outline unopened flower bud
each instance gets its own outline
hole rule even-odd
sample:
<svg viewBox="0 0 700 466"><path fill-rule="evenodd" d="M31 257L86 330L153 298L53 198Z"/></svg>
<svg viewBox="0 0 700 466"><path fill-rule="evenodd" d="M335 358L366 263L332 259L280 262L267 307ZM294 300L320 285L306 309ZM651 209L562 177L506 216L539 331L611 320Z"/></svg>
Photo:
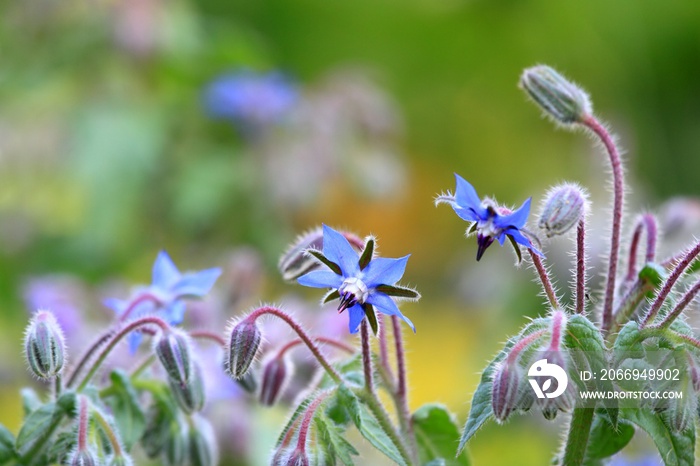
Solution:
<svg viewBox="0 0 700 466"><path fill-rule="evenodd" d="M191 418L192 423L189 430L189 464L192 466L214 466L218 464L218 452L216 439L213 428L209 421L198 415Z"/></svg>
<svg viewBox="0 0 700 466"><path fill-rule="evenodd" d="M260 401L263 405L270 406L274 405L285 388L290 378L290 371L285 357L275 357L267 362L264 367L260 395Z"/></svg>
<svg viewBox="0 0 700 466"><path fill-rule="evenodd" d="M38 311L32 319L25 333L25 354L30 368L34 375L43 379L49 379L61 373L65 363L65 342L63 333L53 314L48 311Z"/></svg>
<svg viewBox="0 0 700 466"><path fill-rule="evenodd" d="M225 369L228 374L235 379L239 379L245 375L254 360L260 345L262 336L260 329L254 320L245 319L234 325L230 331L230 336L226 350Z"/></svg>
<svg viewBox="0 0 700 466"><path fill-rule="evenodd" d="M522 378L520 373L520 369L516 364L505 361L497 367L494 375L492 389L492 406L495 418L498 422L504 422L517 407L519 388Z"/></svg>
<svg viewBox="0 0 700 466"><path fill-rule="evenodd" d="M189 381L192 371L191 347L189 337L184 333L175 329L162 332L154 344L154 350L171 381L182 384L186 384Z"/></svg>
<svg viewBox="0 0 700 466"><path fill-rule="evenodd" d="M556 187L549 191L545 200L539 222L539 227L545 231L547 237L562 235L566 233L574 227L583 217L585 213L587 201L587 197L583 190L575 184L569 184L567 183Z"/></svg>
<svg viewBox="0 0 700 466"><path fill-rule="evenodd" d="M193 367L190 378L187 382L183 383L170 379L169 382L170 387L178 404L185 413L189 414L203 410L205 399L205 392L203 383L203 379L200 366L195 362L193 362Z"/></svg>
<svg viewBox="0 0 700 466"><path fill-rule="evenodd" d="M564 125L570 125L581 122L586 116L591 114L592 110L590 100L586 92L565 78L549 66L541 65L524 70L520 80L520 85L529 95L554 121Z"/></svg>
<svg viewBox="0 0 700 466"><path fill-rule="evenodd" d="M239 386L249 394L254 394L258 387L258 375L255 367L250 369L240 378L235 380Z"/></svg>
<svg viewBox="0 0 700 466"><path fill-rule="evenodd" d="M289 281L293 281L305 274L318 267L320 263L312 257L306 254L306 250L310 248L321 250L323 243L323 229L319 227L298 236L281 257L278 266L284 280Z"/></svg>
<svg viewBox="0 0 700 466"><path fill-rule="evenodd" d="M75 452L70 460L70 466L94 466L99 464L97 459L94 454L90 450L86 449L87 450L80 450Z"/></svg>
<svg viewBox="0 0 700 466"><path fill-rule="evenodd" d="M297 448L293 450L291 454L286 458L282 464L285 466L310 466L310 461L308 456L305 451L297 447Z"/></svg>

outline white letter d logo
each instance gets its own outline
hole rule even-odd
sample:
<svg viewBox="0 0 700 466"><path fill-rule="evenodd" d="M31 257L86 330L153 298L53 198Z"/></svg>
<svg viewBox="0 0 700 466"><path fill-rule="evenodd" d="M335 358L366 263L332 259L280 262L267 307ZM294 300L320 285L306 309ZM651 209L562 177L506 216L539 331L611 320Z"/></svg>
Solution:
<svg viewBox="0 0 700 466"><path fill-rule="evenodd" d="M542 399L547 398L555 398L563 394L568 385L568 378L566 372L559 365L551 363L547 363L547 359L542 359L535 362L528 371L529 381L538 398ZM531 377L550 377L543 384L541 388L537 380ZM557 381L556 390L550 393L546 393L552 387L552 377Z"/></svg>

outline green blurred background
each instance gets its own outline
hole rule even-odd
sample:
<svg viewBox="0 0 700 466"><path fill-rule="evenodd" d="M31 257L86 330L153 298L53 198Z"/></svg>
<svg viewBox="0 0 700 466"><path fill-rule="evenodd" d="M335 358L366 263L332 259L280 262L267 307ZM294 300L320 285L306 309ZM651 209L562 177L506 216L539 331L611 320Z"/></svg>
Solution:
<svg viewBox="0 0 700 466"><path fill-rule="evenodd" d="M277 256L298 232L322 222L379 237L382 254L391 257L412 253L405 281L418 287L425 298L403 308L419 328L416 335L408 335L412 407L431 401L445 402L464 421L481 366L526 319L545 312L529 269L512 270L513 254L494 245L477 265L474 240L464 240L464 224L447 207L433 208L434 195L454 186L453 171L472 181L480 194L496 194L500 202L517 206L529 195L538 203L546 187L566 179L590 186L595 209L606 206L606 161L583 135L554 130L516 86L522 68L544 62L572 77L591 93L595 110L616 132L625 148L632 207L658 208L668 196L697 196L700 160L700 1L562 1L358 0L347 2L320 0L235 1L123 0L86 2L33 0L0 3L0 350L3 356L0 420L16 430L20 408L16 389L30 379L23 371L20 342L27 315L21 290L28 277L72 273L96 288L120 275L130 282L145 282L155 253L163 247L186 269L221 265L221 253L246 244L261 251L268 278L263 298L270 301L291 289L275 275ZM295 81L312 111L329 99L342 107L364 98L363 116L338 133L350 142L333 137L334 160L324 160L324 146L314 158L289 158L288 144L306 136L270 135L264 141L248 139L227 122L209 120L201 102L204 87L221 73L242 68L260 71L280 70ZM504 427L489 425L470 444L475 465L542 465L549 461L562 427L533 416L518 418ZM567 241L559 241L550 256L563 288L568 281ZM288 201L317 163L331 163L331 169L314 179L313 191ZM593 253L603 252L604 215L592 221ZM274 170L278 160L295 170Z"/></svg>

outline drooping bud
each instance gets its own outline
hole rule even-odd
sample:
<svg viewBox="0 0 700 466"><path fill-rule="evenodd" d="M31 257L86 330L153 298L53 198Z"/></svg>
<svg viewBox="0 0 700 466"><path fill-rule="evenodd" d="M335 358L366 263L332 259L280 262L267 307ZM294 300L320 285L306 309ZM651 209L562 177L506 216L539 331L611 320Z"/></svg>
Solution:
<svg viewBox="0 0 700 466"><path fill-rule="evenodd" d="M189 431L189 464L192 466L214 466L218 464L218 452L216 439L213 428L209 421L201 416L196 415L191 417L191 425Z"/></svg>
<svg viewBox="0 0 700 466"><path fill-rule="evenodd" d="M545 199L539 221L539 227L545 231L547 237L558 236L566 233L579 223L585 214L587 206L587 196L583 190L577 185L572 183L568 183L555 187L549 191Z"/></svg>
<svg viewBox="0 0 700 466"><path fill-rule="evenodd" d="M321 226L298 236L281 257L279 261L278 266L284 280L289 281L293 281L320 266L319 262L305 252L309 249L321 250L323 243L323 231Z"/></svg>
<svg viewBox="0 0 700 466"><path fill-rule="evenodd" d="M25 333L25 355L30 368L34 375L43 379L49 379L61 373L65 364L65 341L63 333L52 312L40 310L33 317Z"/></svg>
<svg viewBox="0 0 700 466"><path fill-rule="evenodd" d="M228 374L235 379L239 379L245 375L254 360L261 343L262 335L260 330L255 320L245 319L235 324L231 324L230 336L226 350L225 369Z"/></svg>
<svg viewBox="0 0 700 466"><path fill-rule="evenodd" d="M175 329L162 332L159 337L155 340L154 347L154 351L162 364L169 378L175 383L185 384L189 381L192 371L191 347L189 337L182 331Z"/></svg>
<svg viewBox="0 0 700 466"><path fill-rule="evenodd" d="M492 389L492 406L495 418L499 422L504 422L517 407L520 384L522 377L520 369L517 364L505 361L497 367L494 375Z"/></svg>
<svg viewBox="0 0 700 466"><path fill-rule="evenodd" d="M93 452L88 449L80 450L75 452L72 457L69 464L72 466L94 466L99 464L97 459Z"/></svg>
<svg viewBox="0 0 700 466"><path fill-rule="evenodd" d="M263 405L270 406L274 405L285 388L290 378L290 372L287 359L283 356L270 359L264 366L262 380L260 395L260 401Z"/></svg>
<svg viewBox="0 0 700 466"><path fill-rule="evenodd" d="M169 384L171 389L178 404L185 413L189 414L203 410L205 400L205 393L201 369L198 363L194 362L190 378L186 383L182 383L169 378Z"/></svg>
<svg viewBox="0 0 700 466"><path fill-rule="evenodd" d="M298 447L292 451L292 452L285 460L282 464L285 466L309 466L310 462L309 458L306 452Z"/></svg>
<svg viewBox="0 0 700 466"><path fill-rule="evenodd" d="M556 122L566 126L581 122L584 118L592 113L592 108L590 100L586 92L565 78L551 67L542 65L525 69L520 80L520 87L525 90L534 101L544 110L546 115L550 117Z"/></svg>

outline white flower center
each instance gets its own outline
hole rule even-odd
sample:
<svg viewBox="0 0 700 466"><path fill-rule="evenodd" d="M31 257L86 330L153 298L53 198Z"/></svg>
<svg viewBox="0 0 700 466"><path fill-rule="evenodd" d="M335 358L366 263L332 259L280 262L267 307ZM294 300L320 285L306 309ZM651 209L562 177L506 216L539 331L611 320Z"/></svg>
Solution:
<svg viewBox="0 0 700 466"><path fill-rule="evenodd" d="M338 289L341 299L345 298L347 300L354 301L363 304L366 300L369 294L368 288L364 282L358 278L354 277L351 277L344 280L344 281Z"/></svg>

